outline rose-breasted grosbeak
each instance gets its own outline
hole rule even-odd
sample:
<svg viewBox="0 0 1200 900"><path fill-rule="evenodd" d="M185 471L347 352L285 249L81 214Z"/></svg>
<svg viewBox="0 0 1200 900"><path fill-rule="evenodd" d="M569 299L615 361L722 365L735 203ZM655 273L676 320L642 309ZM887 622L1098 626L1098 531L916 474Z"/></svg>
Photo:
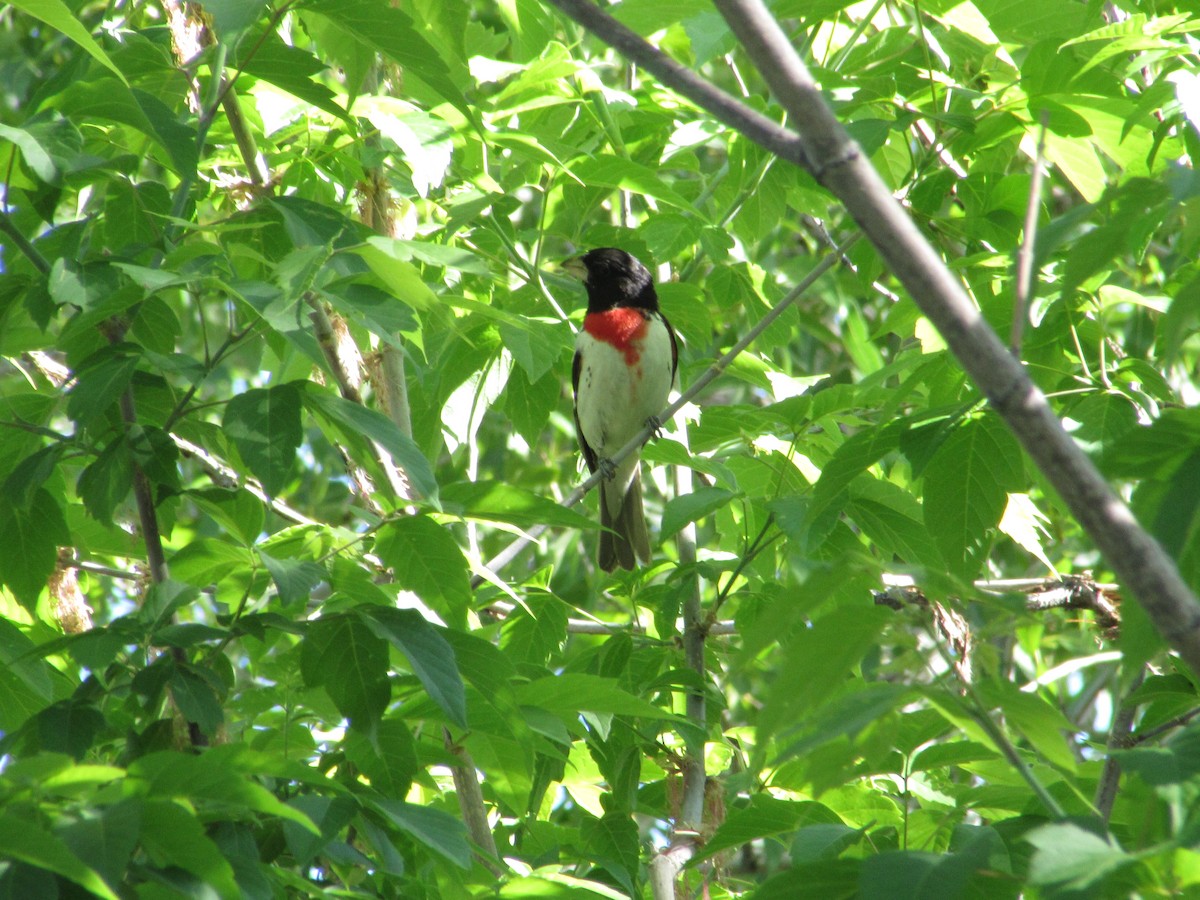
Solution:
<svg viewBox="0 0 1200 900"><path fill-rule="evenodd" d="M632 453L614 468L608 459L665 408L677 369L677 342L673 329L660 311L650 271L631 254L616 248L598 248L567 262L563 268L583 279L589 300L583 329L578 333L573 366L574 411L577 436L590 473L603 468L607 477L599 485L601 531L597 563L607 572L618 566L631 570L638 560L650 561L650 542L643 508L639 452Z"/></svg>

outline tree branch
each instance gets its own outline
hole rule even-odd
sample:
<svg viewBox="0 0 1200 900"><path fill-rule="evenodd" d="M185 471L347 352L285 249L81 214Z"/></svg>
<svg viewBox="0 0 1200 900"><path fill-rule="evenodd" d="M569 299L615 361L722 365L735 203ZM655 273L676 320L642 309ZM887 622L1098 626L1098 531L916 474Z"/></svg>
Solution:
<svg viewBox="0 0 1200 900"><path fill-rule="evenodd" d="M1034 260L1036 253L1036 236L1044 170L1044 154L1047 114L1043 110L1040 126L1039 136L1023 230L1022 242L1018 252L1013 316L1011 330L1010 349L1015 357L1020 358L1023 330L1028 317L1028 308L1032 290Z"/></svg>
<svg viewBox="0 0 1200 900"><path fill-rule="evenodd" d="M601 10L588 0L546 0L632 61L653 73L663 83L709 112L720 121L787 160L806 168L800 141L795 134L752 108L725 93L647 43L643 38Z"/></svg>
<svg viewBox="0 0 1200 900"><path fill-rule="evenodd" d="M457 759L450 769L468 833L479 849L475 857L498 878L505 873L505 869L496 862L499 854L488 822L486 808L473 761L468 751L453 740L448 729L444 729L444 743L447 750Z"/></svg>
<svg viewBox="0 0 1200 900"><path fill-rule="evenodd" d="M705 832L706 792L708 785L705 758L707 723L705 643L710 632L703 608L699 574L695 566L697 542L695 522L689 522L678 534L677 543L680 566L686 574L687 584L682 613L682 643L686 668L696 673L700 686L687 692L685 699L685 715L695 730L686 736L680 802L672 830L670 844L655 855L649 864L649 881L654 900L674 900L677 896L676 879L701 845ZM675 496L685 496L693 491L693 473L689 467L675 467Z"/></svg>
<svg viewBox="0 0 1200 900"><path fill-rule="evenodd" d="M1120 768L1113 751L1132 746L1134 742L1131 737L1133 722L1136 714L1137 704L1125 702L1118 707L1114 716L1110 730L1106 750L1107 754L1095 794L1094 805L1102 820L1107 823L1111 815L1119 785L1120 775ZM1126 696L1126 700L1141 684L1144 679L1145 671L1144 666L1129 686Z"/></svg>
<svg viewBox="0 0 1200 900"><path fill-rule="evenodd" d="M52 266L30 241L20 231L12 221L8 213L0 208L0 231L11 239L13 243L42 275L49 275Z"/></svg>

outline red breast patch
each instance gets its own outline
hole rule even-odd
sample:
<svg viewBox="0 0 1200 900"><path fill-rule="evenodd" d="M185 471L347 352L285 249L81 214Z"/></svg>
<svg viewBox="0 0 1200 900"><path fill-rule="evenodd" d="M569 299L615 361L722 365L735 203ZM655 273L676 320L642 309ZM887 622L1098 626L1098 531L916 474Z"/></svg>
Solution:
<svg viewBox="0 0 1200 900"><path fill-rule="evenodd" d="M618 307L603 312L587 314L584 321L584 330L595 339L606 342L623 353L627 364L634 365L640 360L640 338L644 335L648 325L648 320L640 310L627 307Z"/></svg>

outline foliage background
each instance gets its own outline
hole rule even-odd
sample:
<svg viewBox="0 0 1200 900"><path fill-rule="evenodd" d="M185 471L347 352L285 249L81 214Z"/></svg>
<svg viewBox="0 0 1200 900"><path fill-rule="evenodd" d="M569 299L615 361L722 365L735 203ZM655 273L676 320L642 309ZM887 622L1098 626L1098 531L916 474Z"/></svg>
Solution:
<svg viewBox="0 0 1200 900"><path fill-rule="evenodd" d="M0 9L0 171L4 172L0 496L0 887L7 896L535 896L648 896L647 863L671 838L687 749L700 747L709 778L702 847L680 884L713 896L1156 896L1198 890L1195 676L1175 665L1132 602L1123 606L1119 641L1088 614L1030 609L1023 595L976 582L1070 574L1111 581L1105 563L862 241L644 452L662 541L651 569L607 578L594 569L591 521L555 505L579 478L565 377L583 294L552 267L576 248L618 244L660 268L662 305L684 340L680 382L686 387L850 232L839 209L811 178L714 122L535 0L210 2L181 64L169 4L25 1ZM1013 275L1043 122L1047 181L1037 212L1035 293L1020 355L1067 424L1199 587L1200 420L1195 417L1198 301L1196 16L1188 3L777 2L772 5L844 122L1003 335L1014 320ZM613 14L713 83L780 117L717 13L704 0L623 0ZM971 672L931 606L877 606L871 595L907 575L972 635ZM684 660L678 615L695 590L713 627L702 672ZM347 400L321 341L323 315L356 373L352 343L372 377ZM468 839L466 774L478 773L496 855ZM552 525L533 551L492 574L484 566L524 528ZM410 416L378 396L399 350ZM686 695L705 696L704 720L687 718ZM695 486L679 494L671 465L690 469ZM1096 795L1120 771L1115 803ZM162 530L159 564L146 525Z"/></svg>

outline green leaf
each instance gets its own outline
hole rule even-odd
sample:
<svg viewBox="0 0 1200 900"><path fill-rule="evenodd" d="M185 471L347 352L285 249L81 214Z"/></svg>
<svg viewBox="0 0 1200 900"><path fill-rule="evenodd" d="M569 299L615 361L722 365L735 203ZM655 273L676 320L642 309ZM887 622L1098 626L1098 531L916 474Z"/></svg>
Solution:
<svg viewBox="0 0 1200 900"><path fill-rule="evenodd" d="M82 363L76 373L76 384L69 394L67 414L81 426L86 425L109 409L127 388L140 361L140 353L129 345L116 345L97 352Z"/></svg>
<svg viewBox="0 0 1200 900"><path fill-rule="evenodd" d="M246 813L256 813L281 818L313 833L317 829L307 817L279 799L255 780L257 775L243 771L249 767L251 773L270 771L272 767L241 745L232 744L211 748L201 756L173 751L161 751L147 754L129 765L126 783L132 792L150 799L188 798L196 802L209 803Z"/></svg>
<svg viewBox="0 0 1200 900"><path fill-rule="evenodd" d="M678 213L669 212L655 214L648 216L638 232L655 258L664 261L672 260L695 244L699 238L699 228L694 221Z"/></svg>
<svg viewBox="0 0 1200 900"><path fill-rule="evenodd" d="M759 720L759 742L786 726L796 727L806 714L829 700L869 649L875 645L879 631L890 620L886 610L863 605L859 608L844 606L816 620L811 627L802 630L781 647L783 662L773 683L769 686Z"/></svg>
<svg viewBox="0 0 1200 900"><path fill-rule="evenodd" d="M40 594L57 563L57 547L71 545L71 536L61 509L52 495L43 488L37 488L27 506L21 507L6 502L0 504L0 535L4 536L0 543L0 581L7 585L19 602L31 613L35 608Z"/></svg>
<svg viewBox="0 0 1200 900"><path fill-rule="evenodd" d="M4 856L60 875L98 896L114 900L118 900L118 896L105 882L97 871L91 868L75 855L61 839L45 830L28 816L4 812L0 814L0 844L4 849Z"/></svg>
<svg viewBox="0 0 1200 900"><path fill-rule="evenodd" d="M63 95L60 107L65 114L88 119L104 119L130 126L158 143L167 153L167 160L177 174L186 174L195 170L199 159L194 129L183 124L163 101L156 96L139 89L132 89L119 81L109 78L74 82ZM140 184L125 183L128 187L136 189L150 187L166 192L161 183L151 181ZM110 191L122 182L113 182L108 185Z"/></svg>
<svg viewBox="0 0 1200 900"><path fill-rule="evenodd" d="M125 81L124 75L65 4L59 0L13 0L13 6L42 21L61 32L77 44L90 55Z"/></svg>
<svg viewBox="0 0 1200 900"><path fill-rule="evenodd" d="M639 867L639 854L640 844L637 822L625 812L606 812L603 817L596 819L586 819L580 829L580 836L586 847L590 858L604 867L632 896L636 895L634 879Z"/></svg>
<svg viewBox="0 0 1200 900"><path fill-rule="evenodd" d="M835 858L844 850L862 839L866 829L858 829L842 824L828 823L808 826L799 830L791 842L790 855L795 862L803 863Z"/></svg>
<svg viewBox="0 0 1200 900"><path fill-rule="evenodd" d="M948 883L940 864L953 858L926 852L906 851L879 853L864 860L860 881L860 897L864 900L932 900L936 898L949 899L963 897L962 884Z"/></svg>
<svg viewBox="0 0 1200 900"><path fill-rule="evenodd" d="M292 822L285 822L283 829L288 848L295 859L303 866L309 865L353 820L357 811L357 804L347 798L338 796L330 797L317 794L305 794L292 798L288 804L303 821L312 823L315 827L303 828Z"/></svg>
<svg viewBox="0 0 1200 900"><path fill-rule="evenodd" d="M555 366L562 357L567 346L564 338L565 328L561 328L559 323L546 319L532 318L525 321L515 322L511 320L502 321L499 328L501 339L516 361L532 381L540 379Z"/></svg>
<svg viewBox="0 0 1200 900"><path fill-rule="evenodd" d="M75 854L101 874L109 884L120 884L130 859L138 843L141 827L141 802L134 800L125 800L96 811L95 815L82 817L67 826L57 829L57 833Z"/></svg>
<svg viewBox="0 0 1200 900"><path fill-rule="evenodd" d="M754 893L754 900L794 900L799 897L819 897L823 900L851 900L859 897L860 873L864 861L858 859L835 859L796 865L764 882Z"/></svg>
<svg viewBox="0 0 1200 900"><path fill-rule="evenodd" d="M1072 732L1073 726L1058 709L1036 694L1023 691L1010 681L1004 680L980 681L977 687L981 694L989 704L998 706L1007 721L1029 740L1032 745L1051 763L1073 773L1076 766L1075 754L1063 734Z"/></svg>
<svg viewBox="0 0 1200 900"><path fill-rule="evenodd" d="M385 96L362 98L355 108L356 112L365 115L384 137L396 144L404 161L410 170L412 184L419 196L428 197L431 190L442 186L452 159L454 128L445 120L411 108L408 104Z"/></svg>
<svg viewBox="0 0 1200 900"><path fill-rule="evenodd" d="M226 578L232 573L241 574L248 571L252 564L252 557L247 548L222 539L199 538L189 543L168 560L172 576L197 588L205 588Z"/></svg>
<svg viewBox="0 0 1200 900"><path fill-rule="evenodd" d="M472 600L466 561L452 534L427 516L412 516L393 521L381 529L376 541L375 551L386 564L393 569L397 582L402 588L412 591L447 620L459 625L465 624L466 612Z"/></svg>
<svg viewBox="0 0 1200 900"><path fill-rule="evenodd" d="M507 523L525 528L540 524L552 526L578 528L598 528L593 520L534 493L498 481L460 482L443 488L441 496L444 511L468 518Z"/></svg>
<svg viewBox="0 0 1200 900"><path fill-rule="evenodd" d="M475 111L457 85L452 81L449 71L438 52L415 27L411 18L399 8L366 0L312 0L305 4L305 12L319 13L335 28L342 31L359 43L387 56L403 67L407 75L417 78L471 119L475 117Z"/></svg>
<svg viewBox="0 0 1200 900"><path fill-rule="evenodd" d="M19 462L5 480L3 487L3 493L7 501L19 507L30 507L34 493L52 476L59 464L66 447L65 443L57 442L36 451Z"/></svg>
<svg viewBox="0 0 1200 900"><path fill-rule="evenodd" d="M286 606L308 598L313 588L328 578L324 567L312 561L273 557L261 547L257 547L256 551L275 583L281 600Z"/></svg>
<svg viewBox="0 0 1200 900"><path fill-rule="evenodd" d="M0 137L13 143L21 152L27 166L40 180L53 185L59 184L65 174L73 168L82 149L83 142L80 133L70 121L60 116L40 113L27 121L23 127L0 124Z"/></svg>
<svg viewBox="0 0 1200 900"><path fill-rule="evenodd" d="M377 809L395 826L461 868L469 868L471 861L471 850L465 827L459 819L439 809L410 804L397 800L374 799L369 801Z"/></svg>
<svg viewBox="0 0 1200 900"><path fill-rule="evenodd" d="M816 519L828 510L836 513L847 500L843 493L853 480L886 455L898 449L900 436L904 430L904 423L893 422L854 435L838 446L829 462L822 468L821 475L814 487L812 516ZM829 525L820 530L825 535L832 526L831 520Z"/></svg>
<svg viewBox="0 0 1200 900"><path fill-rule="evenodd" d="M81 472L76 486L79 496L90 515L99 522L107 526L112 525L114 509L123 502L132 489L133 469L124 436L118 436L109 443L95 460Z"/></svg>
<svg viewBox="0 0 1200 900"><path fill-rule="evenodd" d="M135 249L156 244L161 238L163 224L171 209L171 197L163 185L154 182L138 185L119 181L106 190L104 211L106 242L110 247ZM114 263L116 268L124 270L139 286L146 287L149 292L167 287L163 282L179 282L178 276L143 267Z"/></svg>
<svg viewBox="0 0 1200 900"><path fill-rule="evenodd" d="M195 723L208 737L215 737L224 720L223 708L212 683L202 675L201 671L191 667L177 664L169 682L169 687L172 699L188 722Z"/></svg>
<svg viewBox="0 0 1200 900"><path fill-rule="evenodd" d="M851 484L851 497L845 512L886 555L899 557L900 561L910 565L922 565L934 571L940 568L941 557L925 525L921 506L911 493L892 483L867 476L859 479Z"/></svg>
<svg viewBox="0 0 1200 900"><path fill-rule="evenodd" d="M1190 781L1200 774L1200 729L1190 724L1186 729L1175 734L1161 747L1139 747L1113 752L1123 772L1137 773L1147 784L1155 786L1176 785Z"/></svg>
<svg viewBox="0 0 1200 900"><path fill-rule="evenodd" d="M301 645L300 670L306 686L323 687L343 715L350 719L353 725L363 728L370 734L379 722L391 696L388 669L387 645L358 617L346 615L322 616L311 624Z"/></svg>
<svg viewBox="0 0 1200 900"><path fill-rule="evenodd" d="M1029 870L1030 881L1037 885L1061 885L1072 890L1084 890L1105 876L1134 862L1135 858L1125 853L1110 835L1100 836L1071 821L1040 826L1026 835L1025 839L1035 847Z"/></svg>
<svg viewBox="0 0 1200 900"><path fill-rule="evenodd" d="M387 417L376 411L317 389L310 385L304 393L304 401L310 408L355 434L364 435L387 450L409 478L419 497L437 503L439 490L431 466L416 444L408 437Z"/></svg>
<svg viewBox="0 0 1200 900"><path fill-rule="evenodd" d="M672 719L674 715L647 702L620 688L614 679L579 673L564 673L529 682L516 688L516 696L519 704L542 708L573 720L581 711L662 719Z"/></svg>
<svg viewBox="0 0 1200 900"><path fill-rule="evenodd" d="M36 646L15 624L4 618L0 618L0 731L13 732L30 717L46 707L53 697L52 671L48 663L36 656Z"/></svg>
<svg viewBox="0 0 1200 900"><path fill-rule="evenodd" d="M238 539L246 546L252 545L262 533L265 520L264 507L261 501L246 489L226 490L219 487L189 492L189 496L231 535Z"/></svg>
<svg viewBox="0 0 1200 900"><path fill-rule="evenodd" d="M688 494L671 499L664 508L661 527L661 539L666 540L673 536L687 524L698 521L726 507L737 496L731 492L717 487L701 487Z"/></svg>
<svg viewBox="0 0 1200 900"><path fill-rule="evenodd" d="M221 39L228 40L255 23L267 4L266 0L205 0L204 9L212 18L213 27Z"/></svg>
<svg viewBox="0 0 1200 900"><path fill-rule="evenodd" d="M388 798L398 799L407 795L414 778L421 769L416 752L416 746L409 724L402 720L387 718L379 724L374 740L354 729L347 733L344 742L347 758L369 778L373 788Z"/></svg>
<svg viewBox="0 0 1200 900"><path fill-rule="evenodd" d="M389 238L371 236L365 244L350 248L346 251L362 258L394 298L417 312L432 310L438 305L438 298L425 282L418 267L407 261L412 257L409 248Z"/></svg>
<svg viewBox="0 0 1200 900"><path fill-rule="evenodd" d="M1008 491L1024 490L1021 448L997 416L987 415L965 421L954 430L934 455L924 476L924 521L951 572L964 581L972 580L981 563L983 548L987 545L1006 508Z"/></svg>
<svg viewBox="0 0 1200 900"><path fill-rule="evenodd" d="M802 821L815 819L827 825L841 823L837 815L814 801L795 801L780 799L764 794L751 795L748 803L744 806L731 809L724 821L704 846L701 858L705 858L725 850L765 838L779 837L795 830Z"/></svg>
<svg viewBox="0 0 1200 900"><path fill-rule="evenodd" d="M252 389L231 398L226 406L222 424L226 434L233 442L245 463L270 495L278 496L288 484L297 449L303 439L300 414L302 393L296 384L290 383L263 389Z"/></svg>
<svg viewBox="0 0 1200 900"><path fill-rule="evenodd" d="M345 109L336 102L335 95L327 86L314 78L326 70L326 66L320 59L298 47L287 44L273 34L251 45L246 41L239 44L238 64L247 74L276 86L309 104L349 122L350 118ZM254 7L244 7L240 0L230 0L229 7L236 10Z"/></svg>
<svg viewBox="0 0 1200 900"><path fill-rule="evenodd" d="M561 380L553 373L548 373L531 383L524 366L516 366L511 371L503 393L503 409L509 420L520 435L531 446L536 444L544 429L552 411L557 407L561 391Z"/></svg>
<svg viewBox="0 0 1200 900"><path fill-rule="evenodd" d="M142 843L147 853L164 864L176 866L190 873L217 892L218 896L231 898L241 896L232 867L206 833L205 828L195 813L169 800L148 800L143 804L142 821Z"/></svg>
<svg viewBox="0 0 1200 900"><path fill-rule="evenodd" d="M446 714L450 721L464 729L468 727L464 684L458 670L454 651L434 626L415 610L378 607L361 607L359 612L376 633L404 654L429 695Z"/></svg>
<svg viewBox="0 0 1200 900"><path fill-rule="evenodd" d="M654 198L689 213L695 213L695 206L666 183L656 170L622 157L598 154L571 163L571 172L582 182L590 186L600 186L618 190L624 190Z"/></svg>

